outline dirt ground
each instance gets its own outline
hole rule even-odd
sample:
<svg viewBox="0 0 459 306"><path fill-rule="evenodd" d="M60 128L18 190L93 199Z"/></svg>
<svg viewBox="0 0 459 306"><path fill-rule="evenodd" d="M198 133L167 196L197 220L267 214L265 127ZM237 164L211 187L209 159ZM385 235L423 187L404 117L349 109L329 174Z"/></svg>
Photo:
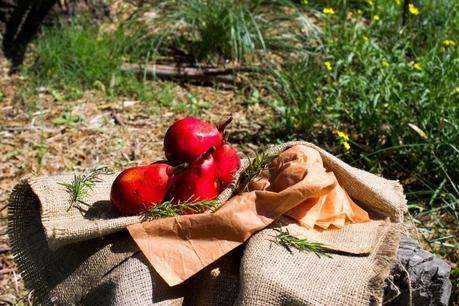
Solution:
<svg viewBox="0 0 459 306"><path fill-rule="evenodd" d="M120 98L110 98L100 92L85 92L82 98L75 101L60 102L45 88L41 88L39 95L34 102L39 107L30 112L30 97L24 97L18 89L26 83L17 75L12 76L8 75L8 64L3 57L0 61L0 92L4 93L0 106L0 233L0 305L28 304L29 297L14 264L7 238L7 223L8 197L15 184L23 177L34 175L50 175L83 168L104 165L117 169L121 169L130 165L145 164L164 158L162 150L162 140L168 126L177 119L186 115L195 115L212 122L220 122L233 115L233 122L229 128L229 132L257 132L270 118L270 109L260 104L241 104L239 96L230 90L217 90L209 87L173 85L174 101L166 107ZM82 121L75 124L56 125L52 121L67 112L81 117ZM206 101L206 106L198 109L190 107L184 102L190 94L201 101ZM257 146L248 144L243 147L237 146L240 151L251 151Z"/></svg>

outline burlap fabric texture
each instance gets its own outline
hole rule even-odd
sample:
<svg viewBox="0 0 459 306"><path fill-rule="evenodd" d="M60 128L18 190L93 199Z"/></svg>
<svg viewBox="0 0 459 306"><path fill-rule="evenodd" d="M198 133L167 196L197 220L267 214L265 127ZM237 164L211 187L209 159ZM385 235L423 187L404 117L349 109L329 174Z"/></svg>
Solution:
<svg viewBox="0 0 459 306"><path fill-rule="evenodd" d="M291 142L269 148L270 153L278 154L289 147L300 144L314 148L320 153L326 168L334 172L340 184L359 205L371 213L373 221L367 223L351 225L340 231L307 231L285 218L253 236L245 245L231 252L184 283L173 287L168 287L146 261L124 229L127 225L142 221L139 217L119 217L111 208L109 201L109 190L115 176L104 176L102 182L97 184L85 200L92 206L83 215L77 208L68 210L68 195L60 183L70 182L74 175L65 175L24 179L16 186L11 196L9 208L9 236L17 264L28 288L33 289L35 302L41 304L70 305L74 304L93 305L267 305L357 305L382 304L384 280L388 275L397 250L400 232L400 223L406 210L406 201L400 184L352 167L325 151L307 142ZM272 241L275 234L273 227L288 227L291 233L324 243L328 246L331 257L318 257L314 254L288 250ZM234 190L232 185L218 197L223 202L231 196ZM244 171L247 164L245 161L240 171Z"/></svg>

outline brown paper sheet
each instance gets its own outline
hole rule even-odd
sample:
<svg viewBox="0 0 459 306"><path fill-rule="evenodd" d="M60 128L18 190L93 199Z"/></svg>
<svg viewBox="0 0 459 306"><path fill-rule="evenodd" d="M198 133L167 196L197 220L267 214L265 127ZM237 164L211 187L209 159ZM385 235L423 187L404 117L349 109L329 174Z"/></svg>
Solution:
<svg viewBox="0 0 459 306"><path fill-rule="evenodd" d="M148 260L161 277L171 286L179 284L244 242L254 233L263 229L282 215L299 205L307 205L308 199L319 199L326 196L338 186L335 176L324 168L319 154L316 150L300 145L291 148L281 153L249 186L250 191L233 197L214 213L208 213L180 216L156 220L128 226L130 234ZM361 222L366 221L361 210L355 220L348 220ZM343 208L350 209L360 208L352 202L349 206L339 205ZM307 210L303 210L304 214L293 215L300 220L307 215ZM316 217L315 221L328 222ZM333 223L332 216L328 216L329 220ZM313 213L320 216L316 209ZM354 214L348 212L349 217Z"/></svg>
<svg viewBox="0 0 459 306"><path fill-rule="evenodd" d="M354 203L354 202L340 185L338 184L328 193L320 197L310 198L301 204L293 208L285 214L298 221L299 224L309 229L311 229L315 227L323 229L336 228L341 229L348 223L357 223L369 221L369 216L367 212Z"/></svg>

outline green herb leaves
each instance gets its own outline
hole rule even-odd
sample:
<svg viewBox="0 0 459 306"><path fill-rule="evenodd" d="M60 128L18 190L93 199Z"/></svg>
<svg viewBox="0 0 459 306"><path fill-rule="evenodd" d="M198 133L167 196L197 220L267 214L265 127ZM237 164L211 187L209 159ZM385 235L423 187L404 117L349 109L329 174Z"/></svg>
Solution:
<svg viewBox="0 0 459 306"><path fill-rule="evenodd" d="M274 242L283 246L292 253L291 247L307 253L312 252L319 256L323 256L330 257L330 255L326 253L326 248L324 244L316 242L309 241L305 239L301 239L290 234L289 229L284 230L279 228L274 230L278 233L273 241Z"/></svg>
<svg viewBox="0 0 459 306"><path fill-rule="evenodd" d="M66 190L70 197L69 202L69 206L67 210L68 211L73 207L78 209L83 210L80 204L87 206L90 206L82 200L87 196L89 192L93 189L94 184L101 181L98 175L106 174L110 174L114 172L106 167L97 167L93 169L86 169L83 173L77 174L75 172L74 176L73 181L69 183L60 183L60 185L64 186Z"/></svg>
<svg viewBox="0 0 459 306"><path fill-rule="evenodd" d="M207 200L205 201L186 202L174 204L173 205L172 201L166 201L162 203L158 204L154 206L146 213L145 218L147 220L160 219L158 218L171 217L176 216L188 213L201 213L205 211L213 211L217 209L220 203L216 200Z"/></svg>
<svg viewBox="0 0 459 306"><path fill-rule="evenodd" d="M261 148L255 153L255 157L251 158L248 158L249 164L248 166L241 176L239 183L237 188L239 192L247 191L247 187L250 181L254 178L273 160L276 155L267 152L266 148Z"/></svg>

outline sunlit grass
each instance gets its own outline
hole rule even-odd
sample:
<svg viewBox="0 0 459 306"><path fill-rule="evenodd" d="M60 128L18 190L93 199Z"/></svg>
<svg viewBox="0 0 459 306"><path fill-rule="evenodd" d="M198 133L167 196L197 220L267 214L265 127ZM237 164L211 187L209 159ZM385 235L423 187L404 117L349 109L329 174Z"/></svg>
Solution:
<svg viewBox="0 0 459 306"><path fill-rule="evenodd" d="M118 31L106 33L100 31L98 26L92 25L83 21L76 21L71 23L63 23L52 28L47 28L36 41L36 55L32 64L25 68L25 73L29 76L33 86L37 88L43 86L51 90L62 91L62 99L70 99L79 97L85 90L96 89L104 92L108 95L128 95L134 98L146 100L150 98L143 82L130 75L120 73L119 67L127 55L135 52L137 38L136 34L130 35Z"/></svg>

